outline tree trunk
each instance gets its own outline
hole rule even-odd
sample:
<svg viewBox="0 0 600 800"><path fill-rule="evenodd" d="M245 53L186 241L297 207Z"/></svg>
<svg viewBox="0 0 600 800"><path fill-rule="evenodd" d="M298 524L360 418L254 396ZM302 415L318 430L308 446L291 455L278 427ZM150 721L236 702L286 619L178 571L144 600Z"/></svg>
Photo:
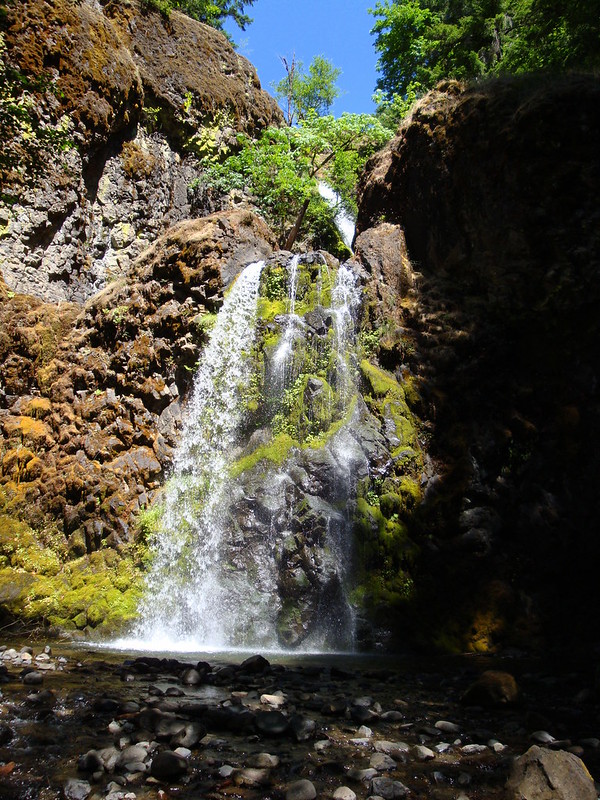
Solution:
<svg viewBox="0 0 600 800"><path fill-rule="evenodd" d="M289 233L284 246L286 250L290 250L295 242L297 237L310 201L309 197L305 200Z"/></svg>

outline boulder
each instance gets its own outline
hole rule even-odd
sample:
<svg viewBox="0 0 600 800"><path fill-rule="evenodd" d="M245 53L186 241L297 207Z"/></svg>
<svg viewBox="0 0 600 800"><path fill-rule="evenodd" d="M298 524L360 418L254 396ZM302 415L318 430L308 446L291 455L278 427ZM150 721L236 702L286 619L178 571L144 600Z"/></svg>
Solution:
<svg viewBox="0 0 600 800"><path fill-rule="evenodd" d="M506 787L506 800L597 800L597 793L594 782L583 762L576 756L566 751L553 751L534 745L523 755L514 761Z"/></svg>

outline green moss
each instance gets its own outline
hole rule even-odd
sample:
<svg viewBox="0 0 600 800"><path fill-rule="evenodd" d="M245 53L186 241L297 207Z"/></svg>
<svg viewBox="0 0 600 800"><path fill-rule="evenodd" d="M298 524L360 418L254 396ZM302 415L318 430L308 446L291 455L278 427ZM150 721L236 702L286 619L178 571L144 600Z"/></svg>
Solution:
<svg viewBox="0 0 600 800"><path fill-rule="evenodd" d="M363 359L360 364L360 370L367 384L367 388L375 397L380 398L389 395L392 397L404 400L404 391L393 375L370 363L367 359Z"/></svg>
<svg viewBox="0 0 600 800"><path fill-rule="evenodd" d="M239 459L230 468L230 477L234 479L244 472L255 467L259 463L264 461L278 466L284 463L291 448L298 445L298 442L292 438L289 434L284 433L280 433L271 440L268 444L259 446L254 452Z"/></svg>
<svg viewBox="0 0 600 800"><path fill-rule="evenodd" d="M266 323L273 322L277 316L284 315L287 311L287 301L284 299L275 299L271 300L264 297L260 297L257 306L257 316Z"/></svg>

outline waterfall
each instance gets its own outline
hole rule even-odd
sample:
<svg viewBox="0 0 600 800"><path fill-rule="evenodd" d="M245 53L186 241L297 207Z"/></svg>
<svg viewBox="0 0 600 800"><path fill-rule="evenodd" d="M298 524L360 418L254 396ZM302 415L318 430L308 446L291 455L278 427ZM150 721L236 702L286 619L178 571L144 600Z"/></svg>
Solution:
<svg viewBox="0 0 600 800"><path fill-rule="evenodd" d="M338 193L333 190L330 186L319 180L318 185L319 193L332 209L337 210L335 214L335 222L343 241L350 250L351 250L355 232L355 220L345 211L341 205L341 199Z"/></svg>
<svg viewBox="0 0 600 800"><path fill-rule="evenodd" d="M355 324L361 297L354 272L346 266L339 267L334 283L323 258L291 257L276 301L288 311L255 324L263 263L252 264L240 275L225 298L198 369L191 398L185 410L179 447L175 451L172 476L151 512L157 517L145 593L133 637L115 644L157 650L272 649L282 645L315 649L348 649L352 644L352 611L345 595L350 563L349 516L360 458L350 432L350 413L356 389ZM283 434L288 444L280 464L261 460L260 453ZM261 384L261 369L265 384L262 402L249 404L247 388ZM281 413L291 398L297 403L295 424ZM265 336L279 329L279 341L267 346ZM270 269L283 271L276 259L264 272L266 287Z"/></svg>
<svg viewBox="0 0 600 800"><path fill-rule="evenodd" d="M263 266L261 262L249 265L235 282L224 302L199 366L192 397L185 413L180 443L174 456L173 475L167 484L158 532L155 536L153 562L147 578L147 591L141 607L135 638L156 649L180 646L186 643L195 646L219 647L230 643L233 635L232 627L236 618L224 574L226 567L221 560L226 521L227 465L244 411L240 389L248 382L250 366L247 354L253 342L260 275Z"/></svg>

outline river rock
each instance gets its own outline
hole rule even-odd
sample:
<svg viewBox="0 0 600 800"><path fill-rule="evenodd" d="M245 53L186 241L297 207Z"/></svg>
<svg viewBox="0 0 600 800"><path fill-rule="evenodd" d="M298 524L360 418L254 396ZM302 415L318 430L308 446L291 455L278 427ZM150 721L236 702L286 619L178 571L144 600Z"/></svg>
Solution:
<svg viewBox="0 0 600 800"><path fill-rule="evenodd" d="M534 745L522 756L516 759L513 764L506 788L506 800L567 800L597 800L597 794L593 780L583 762L575 755L562 751L551 751Z"/></svg>
<svg viewBox="0 0 600 800"><path fill-rule="evenodd" d="M341 786L334 791L333 796L334 800L356 800L356 793L351 789L345 786Z"/></svg>
<svg viewBox="0 0 600 800"><path fill-rule="evenodd" d="M86 800L92 791L91 786L88 782L76 779L68 779L63 788L63 792L66 800Z"/></svg>
<svg viewBox="0 0 600 800"><path fill-rule="evenodd" d="M289 784L285 793L285 800L313 800L318 796L314 785L309 779L302 779Z"/></svg>
<svg viewBox="0 0 600 800"><path fill-rule="evenodd" d="M385 771L397 769L397 763L388 755L384 753L374 753L370 759L370 766L378 771Z"/></svg>
<svg viewBox="0 0 600 800"><path fill-rule="evenodd" d="M24 674L22 678L23 684L28 686L37 685L42 685L44 678L42 673L36 670L31 670Z"/></svg>
<svg viewBox="0 0 600 800"><path fill-rule="evenodd" d="M385 800L398 800L405 797L409 794L409 790L405 785L398 781L383 777L375 777L371 782L370 790L372 795L376 795L381 797Z"/></svg>
<svg viewBox="0 0 600 800"><path fill-rule="evenodd" d="M188 766L186 759L172 751L166 750L159 753L152 759L150 771L152 776L160 780L176 780L187 772Z"/></svg>

